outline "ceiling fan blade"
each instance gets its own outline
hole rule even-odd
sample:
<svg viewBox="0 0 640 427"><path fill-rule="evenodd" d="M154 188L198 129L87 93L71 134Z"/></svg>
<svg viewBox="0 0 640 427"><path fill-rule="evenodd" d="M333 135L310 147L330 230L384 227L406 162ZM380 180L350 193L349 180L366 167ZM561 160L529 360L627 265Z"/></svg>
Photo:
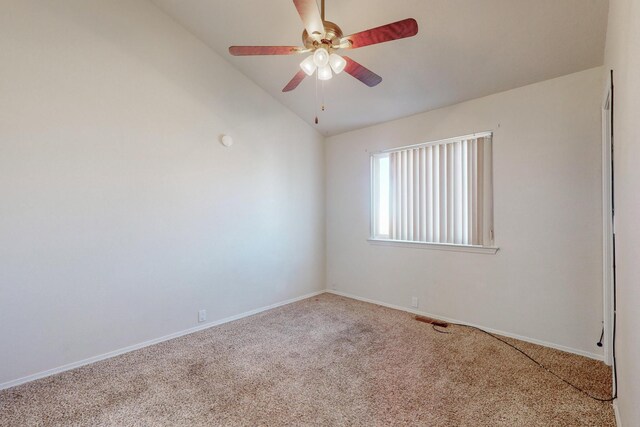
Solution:
<svg viewBox="0 0 640 427"><path fill-rule="evenodd" d="M317 35L319 38L324 36L325 31L323 22L316 0L292 0L298 12L309 35Z"/></svg>
<svg viewBox="0 0 640 427"><path fill-rule="evenodd" d="M264 55L291 55L305 52L308 49L294 46L231 46L229 49L229 53L234 56Z"/></svg>
<svg viewBox="0 0 640 427"><path fill-rule="evenodd" d="M358 48L366 46L395 40L415 36L418 32L418 25L415 19L411 18L371 29L347 36L342 38L342 43L349 41L350 46L344 46L347 48Z"/></svg>
<svg viewBox="0 0 640 427"><path fill-rule="evenodd" d="M344 56L343 57L347 62L347 64L344 71L356 78L369 87L373 87L377 85L382 81L382 77L374 73L365 67L348 57Z"/></svg>
<svg viewBox="0 0 640 427"><path fill-rule="evenodd" d="M307 75L303 70L299 70L297 73L287 85L283 88L282 92L289 92L295 89L304 79Z"/></svg>

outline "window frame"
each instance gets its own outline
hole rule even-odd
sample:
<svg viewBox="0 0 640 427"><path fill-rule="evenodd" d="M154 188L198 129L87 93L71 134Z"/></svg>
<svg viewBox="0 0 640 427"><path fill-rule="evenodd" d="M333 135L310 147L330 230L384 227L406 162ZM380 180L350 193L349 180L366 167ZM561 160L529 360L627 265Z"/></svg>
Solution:
<svg viewBox="0 0 640 427"><path fill-rule="evenodd" d="M371 187L370 185L371 196L370 229L370 236L372 240L389 241L395 241L390 238L390 233L384 234L377 234L377 224L379 220L379 212L378 207L379 201L377 189L379 184L379 175L377 158L385 157L389 159L389 152L384 152L380 153L373 153L370 157L371 165L370 169L371 173Z"/></svg>
<svg viewBox="0 0 640 427"><path fill-rule="evenodd" d="M493 214L494 210L493 195L493 153L494 131L486 131L460 136L382 150L370 153L370 210L369 214L370 228L368 242L375 245L391 246L398 247L466 252L490 254L495 254L499 249L495 244L494 221ZM489 149L484 158L485 166L485 180L484 189L488 194L488 202L484 212L487 217L489 234L483 245L474 245L391 239L390 234L384 235L377 234L377 226L379 211L378 207L379 167L378 159L385 156L389 158L389 153L394 152L425 147L433 145L442 145L468 139L481 138L490 136L491 140Z"/></svg>

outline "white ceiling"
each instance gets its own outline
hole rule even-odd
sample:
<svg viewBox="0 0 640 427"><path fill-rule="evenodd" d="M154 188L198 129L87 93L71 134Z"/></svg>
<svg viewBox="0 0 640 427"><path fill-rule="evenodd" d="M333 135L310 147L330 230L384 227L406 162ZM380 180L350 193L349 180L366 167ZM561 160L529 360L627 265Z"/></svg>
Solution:
<svg viewBox="0 0 640 427"><path fill-rule="evenodd" d="M597 66L602 65L609 0L326 0L326 19L335 22L348 34L411 17L417 19L420 30L415 37L349 51L349 56L383 77L383 83L370 89L344 72L325 83L325 112L321 113L318 128L323 134L332 135L472 99ZM310 124L315 120L315 78L306 78L294 92L282 93L282 89L299 69L298 64L305 56L231 57L227 50L230 45L300 45L303 27L292 0L151 0L225 58L239 70Z"/></svg>

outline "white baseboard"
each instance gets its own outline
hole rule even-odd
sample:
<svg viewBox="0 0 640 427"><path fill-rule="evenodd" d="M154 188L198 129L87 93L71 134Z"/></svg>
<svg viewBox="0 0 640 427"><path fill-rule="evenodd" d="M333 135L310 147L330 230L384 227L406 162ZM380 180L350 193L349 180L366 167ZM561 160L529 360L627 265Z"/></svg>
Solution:
<svg viewBox="0 0 640 427"><path fill-rule="evenodd" d="M615 416L616 424L617 427L622 427L622 423L619 411L618 403L617 400L614 400L613 403L613 407Z"/></svg>
<svg viewBox="0 0 640 427"><path fill-rule="evenodd" d="M358 296L344 292L328 289L327 292L349 298L382 306L419 315L425 316L451 323L456 323L471 326L499 335L512 338L531 343L583 356L600 361L604 361L604 356L597 354L552 343L511 333L489 328L479 325L426 312L414 309L386 303Z"/></svg>
<svg viewBox="0 0 640 427"><path fill-rule="evenodd" d="M156 344L213 327L260 313L275 308L319 295L326 292L361 301L416 314L427 316L448 322L464 324L477 327L487 331L493 333L552 348L602 361L604 356L539 340L485 327L478 325L409 308L386 303L334 290L323 290L287 300L215 321L157 338L75 362L13 380L0 384L0 390L7 389L22 384L70 370ZM619 414L616 402L614 402L614 409L619 427L620 427Z"/></svg>
<svg viewBox="0 0 640 427"><path fill-rule="evenodd" d="M260 313L272 309L325 293L323 290L287 300L277 303L211 322L181 331L133 345L75 362L6 382L0 384L0 390L6 389L39 379L60 373L103 360L146 347L213 327Z"/></svg>

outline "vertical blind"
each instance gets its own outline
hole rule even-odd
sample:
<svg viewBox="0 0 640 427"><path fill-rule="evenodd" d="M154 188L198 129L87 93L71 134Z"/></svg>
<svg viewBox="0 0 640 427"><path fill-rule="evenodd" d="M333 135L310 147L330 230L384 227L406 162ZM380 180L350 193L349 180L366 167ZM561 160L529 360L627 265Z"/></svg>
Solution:
<svg viewBox="0 0 640 427"><path fill-rule="evenodd" d="M469 245L483 245L483 240L484 162L484 145L491 140L491 135L482 137L463 139L389 152L389 239L396 240Z"/></svg>

